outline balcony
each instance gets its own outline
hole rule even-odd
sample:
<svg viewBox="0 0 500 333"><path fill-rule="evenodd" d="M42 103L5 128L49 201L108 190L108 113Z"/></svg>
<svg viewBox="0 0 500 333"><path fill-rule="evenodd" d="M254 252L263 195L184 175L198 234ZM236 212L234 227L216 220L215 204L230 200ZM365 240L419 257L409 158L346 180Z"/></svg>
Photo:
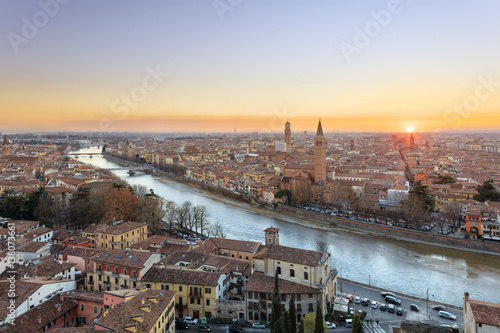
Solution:
<svg viewBox="0 0 500 333"><path fill-rule="evenodd" d="M129 286L127 285L120 285L121 289L129 289Z"/></svg>
<svg viewBox="0 0 500 333"><path fill-rule="evenodd" d="M138 278L137 276L131 276L129 277L130 281L137 282Z"/></svg>
<svg viewBox="0 0 500 333"><path fill-rule="evenodd" d="M104 287L106 287L110 288L111 287L111 283L109 282L103 282Z"/></svg>
<svg viewBox="0 0 500 333"><path fill-rule="evenodd" d="M111 244L114 245L119 245L124 243L124 241L113 242L112 240Z"/></svg>
<svg viewBox="0 0 500 333"><path fill-rule="evenodd" d="M113 277L118 278L119 277L119 273L113 272L112 275Z"/></svg>
<svg viewBox="0 0 500 333"><path fill-rule="evenodd" d="M191 298L202 298L202 295L197 293L190 293L189 296Z"/></svg>
<svg viewBox="0 0 500 333"><path fill-rule="evenodd" d="M99 275L102 274L102 269L97 269L96 268L95 273Z"/></svg>

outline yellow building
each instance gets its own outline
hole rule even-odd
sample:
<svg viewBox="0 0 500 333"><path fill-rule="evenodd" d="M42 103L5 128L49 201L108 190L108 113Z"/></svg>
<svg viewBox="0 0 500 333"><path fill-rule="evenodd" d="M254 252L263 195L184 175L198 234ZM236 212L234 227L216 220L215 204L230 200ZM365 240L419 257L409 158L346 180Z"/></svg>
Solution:
<svg viewBox="0 0 500 333"><path fill-rule="evenodd" d="M123 249L130 248L132 244L147 239L147 223L131 222L122 223L113 225L101 225L96 228L95 233L95 248L112 249Z"/></svg>
<svg viewBox="0 0 500 333"><path fill-rule="evenodd" d="M140 280L152 266L161 260L162 255L158 253L152 253L144 251L125 250L115 249L99 254L93 259L94 263L94 270L87 273L87 284L90 290L103 291L118 290L123 289L136 288Z"/></svg>
<svg viewBox="0 0 500 333"><path fill-rule="evenodd" d="M145 286L152 289L176 291L175 310L176 317L191 316L195 318L205 317L210 318L215 317L216 300L222 298L222 294L227 290L224 288L218 288L219 284L226 287L226 280L220 272L211 272L198 270L188 269L181 266L161 266L152 267L141 280Z"/></svg>
<svg viewBox="0 0 500 333"><path fill-rule="evenodd" d="M139 293L127 301L114 305L110 308L105 310L100 318L95 321L95 330L100 331L154 333L162 333L175 332L175 322L174 306L175 292L160 292L156 290L148 290Z"/></svg>

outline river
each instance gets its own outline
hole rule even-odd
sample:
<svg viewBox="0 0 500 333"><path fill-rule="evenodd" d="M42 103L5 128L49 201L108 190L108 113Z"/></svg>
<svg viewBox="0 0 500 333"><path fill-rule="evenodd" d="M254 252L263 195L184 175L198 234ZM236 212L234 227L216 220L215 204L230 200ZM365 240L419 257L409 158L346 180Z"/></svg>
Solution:
<svg viewBox="0 0 500 333"><path fill-rule="evenodd" d="M270 226L280 228L280 245L316 250L327 250L331 255L333 267L338 269L342 277L407 294L425 298L428 288L430 301L442 302L455 305L462 306L464 292L468 291L472 299L500 303L500 257L390 239L378 236L366 235L339 230L329 231L318 230L246 210L211 199L202 192L180 183L168 180L159 181L155 176L143 174L129 176L126 170L117 170L115 174L132 185L138 184L153 189L155 193L178 204L189 200L195 205L204 204L210 213L210 222L218 221L222 226L228 238L264 242L264 229ZM97 155L92 158L81 156L80 161L105 169L121 167ZM97 148L85 149L77 152L99 152Z"/></svg>

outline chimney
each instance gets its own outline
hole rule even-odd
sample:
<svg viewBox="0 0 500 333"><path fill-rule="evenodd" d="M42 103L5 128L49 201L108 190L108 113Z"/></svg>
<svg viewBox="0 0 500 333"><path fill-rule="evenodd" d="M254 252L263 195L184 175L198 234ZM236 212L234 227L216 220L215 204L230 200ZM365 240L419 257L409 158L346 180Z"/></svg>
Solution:
<svg viewBox="0 0 500 333"><path fill-rule="evenodd" d="M59 298L61 302L64 300L64 296L61 294L59 294Z"/></svg>
<svg viewBox="0 0 500 333"><path fill-rule="evenodd" d="M61 312L62 308L62 305L61 304L57 304L57 307L56 305L58 312Z"/></svg>
<svg viewBox="0 0 500 333"><path fill-rule="evenodd" d="M463 307L464 315L467 311L467 305L469 297L469 292L465 292L464 295L464 302Z"/></svg>
<svg viewBox="0 0 500 333"><path fill-rule="evenodd" d="M42 319L41 315L38 315L37 320L37 321L40 325L42 321Z"/></svg>
<svg viewBox="0 0 500 333"><path fill-rule="evenodd" d="M144 305L145 303L145 299L143 298L141 298L141 304Z"/></svg>

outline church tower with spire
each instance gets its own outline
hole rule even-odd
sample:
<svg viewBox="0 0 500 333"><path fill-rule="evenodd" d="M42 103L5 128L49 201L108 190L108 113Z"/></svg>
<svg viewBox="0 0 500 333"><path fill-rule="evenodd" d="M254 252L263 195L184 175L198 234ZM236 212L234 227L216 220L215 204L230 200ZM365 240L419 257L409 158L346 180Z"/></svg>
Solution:
<svg viewBox="0 0 500 333"><path fill-rule="evenodd" d="M326 143L321 123L321 118L318 124L316 135L314 141L314 157L315 183L323 182L326 180L327 176L326 150Z"/></svg>
<svg viewBox="0 0 500 333"><path fill-rule="evenodd" d="M290 123L287 121L285 124L285 142L286 148L285 150L287 154L291 153L291 130Z"/></svg>
<svg viewBox="0 0 500 333"><path fill-rule="evenodd" d="M1 149L1 153L2 157L5 157L10 155L11 150L10 146L6 137L6 134L4 134L4 137Z"/></svg>

